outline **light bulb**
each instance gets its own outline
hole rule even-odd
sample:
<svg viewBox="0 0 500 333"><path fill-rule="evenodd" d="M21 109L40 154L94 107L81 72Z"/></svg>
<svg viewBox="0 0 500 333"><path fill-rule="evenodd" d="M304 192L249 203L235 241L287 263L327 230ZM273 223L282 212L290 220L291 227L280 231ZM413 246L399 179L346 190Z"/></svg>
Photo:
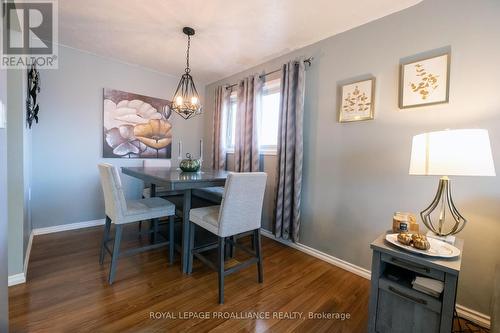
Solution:
<svg viewBox="0 0 500 333"><path fill-rule="evenodd" d="M183 102L183 100L182 96L177 96L176 99L176 105L178 106L182 106Z"/></svg>
<svg viewBox="0 0 500 333"><path fill-rule="evenodd" d="M191 103L192 105L196 105L198 102L198 98L195 96L194 95L191 99Z"/></svg>

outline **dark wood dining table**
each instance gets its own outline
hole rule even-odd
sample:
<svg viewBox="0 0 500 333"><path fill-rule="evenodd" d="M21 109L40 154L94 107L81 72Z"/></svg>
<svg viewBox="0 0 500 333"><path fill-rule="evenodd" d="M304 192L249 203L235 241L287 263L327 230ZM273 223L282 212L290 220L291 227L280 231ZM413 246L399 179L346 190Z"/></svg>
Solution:
<svg viewBox="0 0 500 333"><path fill-rule="evenodd" d="M122 173L132 177L140 179L151 185L151 197L156 196L156 187L160 186L170 191L180 191L183 195L183 211L182 216L183 220L182 233L181 258L182 271L187 274L188 251L187 247L189 234L189 212L191 208L191 198L193 189L217 186L224 186L228 173L227 171L219 171L208 169L204 169L199 172L183 172L177 168L157 167L122 167Z"/></svg>

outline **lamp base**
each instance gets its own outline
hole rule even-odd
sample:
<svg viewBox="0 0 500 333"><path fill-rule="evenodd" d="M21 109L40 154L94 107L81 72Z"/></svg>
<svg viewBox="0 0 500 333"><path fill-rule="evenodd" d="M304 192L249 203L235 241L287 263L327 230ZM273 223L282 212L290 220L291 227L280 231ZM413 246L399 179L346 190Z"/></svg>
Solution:
<svg viewBox="0 0 500 333"><path fill-rule="evenodd" d="M447 243L453 245L455 244L456 237L452 235L445 236L441 236L437 235L433 232L429 230L426 235L429 238L431 238L439 240Z"/></svg>
<svg viewBox="0 0 500 333"><path fill-rule="evenodd" d="M453 202L451 191L450 179L445 176L440 178L437 192L431 204L419 214L420 215L426 227L435 234L439 236L444 236L444 237L458 233L464 228L467 222L465 218L459 213ZM446 213L447 207L454 221L453 227L445 231L444 226L446 217ZM432 219L431 214L439 207L440 211L437 223Z"/></svg>

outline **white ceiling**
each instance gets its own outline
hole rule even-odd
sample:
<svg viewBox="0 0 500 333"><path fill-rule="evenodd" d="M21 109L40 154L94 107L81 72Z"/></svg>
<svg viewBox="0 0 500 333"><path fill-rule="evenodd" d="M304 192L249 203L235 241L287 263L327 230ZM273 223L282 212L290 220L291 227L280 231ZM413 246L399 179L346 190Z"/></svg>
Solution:
<svg viewBox="0 0 500 333"><path fill-rule="evenodd" d="M192 40L191 63L192 73L197 81L209 83L225 77L312 43L414 5L422 0L192 0L59 0L59 39L61 44L176 76L180 75L185 67L186 36L180 32L183 26L191 26L197 30Z"/></svg>

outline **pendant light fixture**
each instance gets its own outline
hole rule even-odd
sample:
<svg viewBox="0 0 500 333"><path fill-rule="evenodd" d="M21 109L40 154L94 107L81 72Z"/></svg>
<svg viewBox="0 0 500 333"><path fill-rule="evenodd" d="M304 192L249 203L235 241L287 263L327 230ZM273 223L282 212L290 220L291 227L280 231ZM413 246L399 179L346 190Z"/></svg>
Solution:
<svg viewBox="0 0 500 333"><path fill-rule="evenodd" d="M186 64L185 73L182 75L179 83L172 100L171 109L185 119L188 119L194 116L202 113L202 109L199 96L194 83L193 78L190 74L189 60L189 56L191 36L195 35L195 29L188 27L184 27L182 31L188 36L187 50L186 55Z"/></svg>

